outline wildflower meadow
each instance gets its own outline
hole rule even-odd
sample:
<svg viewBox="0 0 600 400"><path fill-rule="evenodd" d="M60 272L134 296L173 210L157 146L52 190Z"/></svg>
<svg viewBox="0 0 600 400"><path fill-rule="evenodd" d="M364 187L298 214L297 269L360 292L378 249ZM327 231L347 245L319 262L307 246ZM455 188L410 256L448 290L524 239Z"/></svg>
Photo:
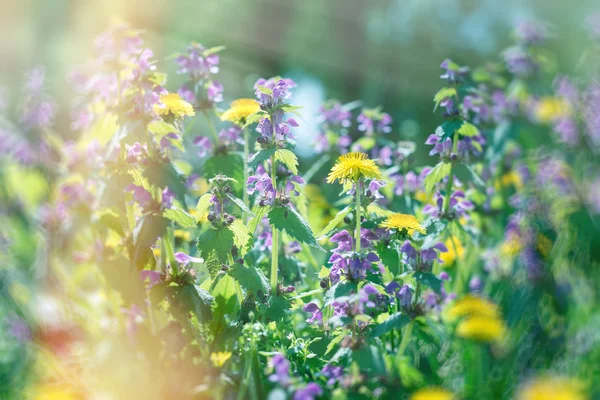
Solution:
<svg viewBox="0 0 600 400"><path fill-rule="evenodd" d="M48 71L41 64L24 71L16 92L2 92L0 127L0 399L91 400L134 399L267 399L271 400L366 399L457 400L464 399L579 400L600 398L600 16L579 22L590 38L580 64L571 74L557 74L547 42L562 40L546 23L529 19L515 26L511 46L480 64L452 57L437 60L439 73L426 78L438 86L427 106L438 129L408 139L393 110L356 98L327 99L314 114L294 102L302 84L286 76L262 77L249 84L244 97L231 99L219 76L228 48L201 40L157 55L146 45L144 28L116 22L90 43L94 57L81 60L63 80L69 91L57 93L47 89ZM310 122L319 125L310 142L310 157L298 154L299 129ZM164 73L165 64L174 67L175 74Z"/></svg>

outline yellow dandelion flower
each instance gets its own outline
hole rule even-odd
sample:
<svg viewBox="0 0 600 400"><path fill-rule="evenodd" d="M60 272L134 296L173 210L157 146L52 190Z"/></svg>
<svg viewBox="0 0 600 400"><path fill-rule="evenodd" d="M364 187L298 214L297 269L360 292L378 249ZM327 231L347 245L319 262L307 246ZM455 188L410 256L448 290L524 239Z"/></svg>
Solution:
<svg viewBox="0 0 600 400"><path fill-rule="evenodd" d="M444 242L444 244L449 251L440 253L439 257L443 262L444 267L448 267L454 264L454 262L463 258L465 251L465 249L457 238L451 237Z"/></svg>
<svg viewBox="0 0 600 400"><path fill-rule="evenodd" d="M571 115L572 111L570 105L560 98L554 97L542 97L535 107L535 115L538 121L545 123L549 123L554 121L560 118L565 117Z"/></svg>
<svg viewBox="0 0 600 400"><path fill-rule="evenodd" d="M501 255L507 257L514 257L520 253L522 249L522 244L520 239L518 235L514 234L509 237L509 238L505 240L500 249Z"/></svg>
<svg viewBox="0 0 600 400"><path fill-rule="evenodd" d="M183 240L184 241L189 242L191 239L191 233L184 230L179 229L175 229L173 233L175 238L179 238Z"/></svg>
<svg viewBox="0 0 600 400"><path fill-rule="evenodd" d="M220 367L221 367L231 358L232 354L231 352L212 352L210 356L211 361L215 367L219 368Z"/></svg>
<svg viewBox="0 0 600 400"><path fill-rule="evenodd" d="M467 339L488 342L496 341L505 336L507 329L505 324L502 318L479 315L466 318L459 323L456 329L456 334L460 337Z"/></svg>
<svg viewBox="0 0 600 400"><path fill-rule="evenodd" d="M229 121L238 124L243 124L248 117L253 114L260 110L260 106L258 102L254 99L242 98L232 102L229 109L224 112L220 117L222 121Z"/></svg>
<svg viewBox="0 0 600 400"><path fill-rule="evenodd" d="M420 389L415 392L410 396L410 400L450 400L454 399L453 393L443 388L437 387L430 387L428 388L424 388Z"/></svg>
<svg viewBox="0 0 600 400"><path fill-rule="evenodd" d="M62 384L51 384L47 383L45 384L41 384L32 389L30 393L30 397L34 400L71 400L80 399L81 395L77 394L77 392L70 387Z"/></svg>
<svg viewBox="0 0 600 400"><path fill-rule="evenodd" d="M380 224L380 227L391 229L396 229L400 231L406 229L411 235L415 230L425 235L426 230L419 222L415 216L408 214L395 213L388 216L385 221Z"/></svg>
<svg viewBox="0 0 600 400"><path fill-rule="evenodd" d="M585 394L584 385L579 380L570 378L558 377L545 377L538 378L527 384L518 392L517 400L544 400L548 399L559 400L584 400L588 398Z"/></svg>
<svg viewBox="0 0 600 400"><path fill-rule="evenodd" d="M536 247L539 253L545 258L547 258L552 250L553 244L551 239L546 236L542 234L538 234L537 240Z"/></svg>
<svg viewBox="0 0 600 400"><path fill-rule="evenodd" d="M471 295L467 295L462 298L453 302L446 310L444 316L447 321L454 321L462 317L471 316L479 316L491 318L498 318L500 315L499 307L495 304L484 298Z"/></svg>
<svg viewBox="0 0 600 400"><path fill-rule="evenodd" d="M192 105L184 100L176 93L167 93L169 94L162 95L159 100L159 103L154 105L154 112L162 116L172 116L176 118L182 118L186 116L191 116L195 115L195 113Z"/></svg>
<svg viewBox="0 0 600 400"><path fill-rule="evenodd" d="M337 180L343 184L347 182L353 182L360 178L381 179L382 175L378 167L373 160L368 159L367 154L359 152L352 152L340 156L327 178L327 183L332 183Z"/></svg>

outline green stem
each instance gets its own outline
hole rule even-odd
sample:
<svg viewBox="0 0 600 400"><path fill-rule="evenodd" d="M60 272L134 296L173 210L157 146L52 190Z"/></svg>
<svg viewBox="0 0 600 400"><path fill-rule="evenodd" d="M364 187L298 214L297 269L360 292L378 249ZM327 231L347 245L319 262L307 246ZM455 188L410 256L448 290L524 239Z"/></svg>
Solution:
<svg viewBox="0 0 600 400"><path fill-rule="evenodd" d="M243 130L244 150L244 171L243 194L243 201L245 205L249 208L249 196L247 191L248 169L247 165L249 157L249 136L248 131L245 127ZM247 214L243 213L244 220Z"/></svg>
<svg viewBox="0 0 600 400"><path fill-rule="evenodd" d="M359 181L359 177L355 181L356 205L356 220L355 243L355 251L360 253L361 245L361 203Z"/></svg>
<svg viewBox="0 0 600 400"><path fill-rule="evenodd" d="M271 226L272 234L272 253L271 276L271 287L273 296L277 294L278 274L278 264L279 238L278 231L274 225ZM271 158L271 176L272 184L275 189L277 188L276 181L276 162L274 154Z"/></svg>
<svg viewBox="0 0 600 400"><path fill-rule="evenodd" d="M413 328L414 324L414 320L412 320L406 328L403 335L402 336L401 342L398 349L397 356L397 357L401 357L404 353L408 345Z"/></svg>
<svg viewBox="0 0 600 400"><path fill-rule="evenodd" d="M450 207L450 198L452 189L453 181L453 164L451 164L451 168L448 177L448 181L446 187L446 192L444 208L444 214L448 214ZM458 141L458 129L454 132L452 153L456 153L457 149Z"/></svg>
<svg viewBox="0 0 600 400"><path fill-rule="evenodd" d="M218 135L214 124L210 116L206 110L203 110L203 113L206 118L211 134L212 135L215 142L215 146L218 142Z"/></svg>

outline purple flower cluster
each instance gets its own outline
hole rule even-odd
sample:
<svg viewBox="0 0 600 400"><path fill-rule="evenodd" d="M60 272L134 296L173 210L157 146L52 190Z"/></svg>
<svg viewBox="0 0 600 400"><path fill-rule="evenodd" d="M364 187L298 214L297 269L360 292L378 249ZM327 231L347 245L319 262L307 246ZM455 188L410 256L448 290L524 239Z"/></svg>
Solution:
<svg viewBox="0 0 600 400"><path fill-rule="evenodd" d="M51 127L55 119L57 111L57 106L53 99L46 95L43 90L45 81L45 69L38 66L30 71L27 75L25 86L20 107L20 121L26 129L45 129Z"/></svg>
<svg viewBox="0 0 600 400"><path fill-rule="evenodd" d="M404 310L410 309L412 300L412 292L409 286L405 284L401 286L398 282L394 281L388 284L385 288L386 293L393 297L397 299L401 308L406 309Z"/></svg>
<svg viewBox="0 0 600 400"><path fill-rule="evenodd" d="M474 208L474 204L469 200L467 200L463 190L456 190L451 193L449 199L450 203L448 211L451 214L444 216L448 218L459 218L463 217L469 220L469 214ZM423 207L423 213L439 218L443 216L444 196L438 191L435 195L435 205L428 204Z"/></svg>
<svg viewBox="0 0 600 400"><path fill-rule="evenodd" d="M332 254L328 262L332 264L329 279L331 284L333 285L339 282L342 276L354 281L359 281L365 278L367 271L378 272L372 268L372 264L380 261L379 257L374 253L370 252L365 255L357 255L352 252L354 245L354 239L346 230L342 230L331 237L330 241L337 244L337 248L333 250ZM372 231L364 228L361 231L361 248L367 248L371 247L371 242L380 238Z"/></svg>
<svg viewBox="0 0 600 400"><path fill-rule="evenodd" d="M457 64L450 59L445 59L439 66L446 71L439 77L445 80L450 84L454 84L463 82L469 72L469 68L465 66L461 66Z"/></svg>
<svg viewBox="0 0 600 400"><path fill-rule="evenodd" d="M290 363L282 354L278 353L272 357L270 361L270 365L274 372L268 378L270 382L278 383L280 386L285 387L289 385L290 381Z"/></svg>
<svg viewBox="0 0 600 400"><path fill-rule="evenodd" d="M181 97L191 104L198 104L201 102L197 95L201 95L210 105L223 101L223 86L216 80L212 79L212 75L218 73L219 69L219 57L214 49L208 49L197 43L191 43L188 47L186 53L178 56L176 60L178 67L177 74L187 74L190 80L180 88L178 92ZM198 88L205 89L200 94Z"/></svg>
<svg viewBox="0 0 600 400"><path fill-rule="evenodd" d="M364 132L368 136L372 136L375 134L385 134L390 133L392 129L391 125L393 121L391 117L388 113L381 112L379 108L373 109L368 109L364 108L357 118L358 126L359 131Z"/></svg>
<svg viewBox="0 0 600 400"><path fill-rule="evenodd" d="M318 153L329 151L331 147L330 139L336 141L337 149L342 154L347 152L352 141L351 137L348 134L348 129L351 125L351 121L352 115L351 111L345 109L343 105L338 100L329 100L320 107L320 113L318 117L320 124L320 131L314 142L315 151Z"/></svg>
<svg viewBox="0 0 600 400"><path fill-rule="evenodd" d="M412 171L407 172L405 175L397 174L392 175L391 177L395 182L394 192L396 196L401 196L407 193L412 194L420 190L422 190L425 178L431 171L431 167L424 167L418 175Z"/></svg>
<svg viewBox="0 0 600 400"><path fill-rule="evenodd" d="M459 136L455 152L453 139L449 137L448 138L444 138L436 133L429 135L425 143L434 147L430 150L429 155L439 154L441 159L445 161L457 160L468 161L473 157L481 156L485 142L485 138L480 134L471 137Z"/></svg>
<svg viewBox="0 0 600 400"><path fill-rule="evenodd" d="M435 243L432 247L416 249L414 245L410 240L406 240L401 247L401 251L403 254L403 263L411 267L415 271L430 272L434 261L442 262L439 258L439 252L448 252L448 248L441 242Z"/></svg>
<svg viewBox="0 0 600 400"><path fill-rule="evenodd" d="M309 382L307 385L300 389L297 389L294 395L293 400L313 400L317 397L323 394L322 388L317 384L313 382Z"/></svg>
<svg viewBox="0 0 600 400"><path fill-rule="evenodd" d="M515 30L515 37L518 43L527 46L539 46L545 43L545 41L549 38L550 34L547 25L537 21L524 21L519 24Z"/></svg>

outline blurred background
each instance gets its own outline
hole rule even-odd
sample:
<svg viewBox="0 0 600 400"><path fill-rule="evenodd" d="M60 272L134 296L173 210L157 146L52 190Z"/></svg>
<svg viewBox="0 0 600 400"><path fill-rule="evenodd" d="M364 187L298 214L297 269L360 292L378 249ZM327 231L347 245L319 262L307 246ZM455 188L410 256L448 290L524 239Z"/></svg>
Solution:
<svg viewBox="0 0 600 400"><path fill-rule="evenodd" d="M365 107L382 106L394 119L394 129L406 139L424 138L440 121L432 113L432 96L439 89L440 61L450 56L460 64L482 65L485 60L499 60L499 52L511 44L511 32L516 23L525 19L535 19L548 22L555 37L549 44L549 50L557 54L557 72L572 73L579 61L588 37L581 21L599 6L596 0L579 0L568 2L560 0L382 0L246 0L242 1L226 0L158 0L154 1L128 0L86 1L80 0L28 0L4 4L0 24L0 59L2 64L1 83L17 91L25 71L38 63L46 66L50 87L60 103L67 103L70 97L66 78L70 69L90 58L95 36L106 29L115 19L129 22L132 27L146 30L145 39L159 61L158 69L169 73L168 89L175 90L180 84L174 61L166 58L175 51L184 51L189 42L196 41L207 47L223 45L227 48L221 55L221 69L216 78L224 85L225 106L234 98L252 96L252 85L259 76L286 75L299 83L294 95L294 103L303 105L306 120L301 126L299 151L307 155L311 153L307 138L317 132L313 116L324 98L336 98L346 103L361 98ZM56 130L68 131L68 115L62 115Z"/></svg>

